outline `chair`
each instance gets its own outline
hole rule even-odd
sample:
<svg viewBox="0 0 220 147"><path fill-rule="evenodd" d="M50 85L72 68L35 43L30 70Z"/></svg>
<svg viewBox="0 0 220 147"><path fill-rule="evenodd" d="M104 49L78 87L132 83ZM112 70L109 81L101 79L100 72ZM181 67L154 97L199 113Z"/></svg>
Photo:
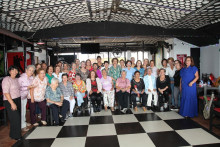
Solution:
<svg viewBox="0 0 220 147"><path fill-rule="evenodd" d="M83 98L85 103L86 101L88 106L88 101L84 99L88 99L88 98L86 93L84 97ZM76 101L75 106L77 106L77 98L78 97L74 96L75 100ZM75 109L75 108L74 107L74 109ZM84 111L84 113L85 113L85 112Z"/></svg>

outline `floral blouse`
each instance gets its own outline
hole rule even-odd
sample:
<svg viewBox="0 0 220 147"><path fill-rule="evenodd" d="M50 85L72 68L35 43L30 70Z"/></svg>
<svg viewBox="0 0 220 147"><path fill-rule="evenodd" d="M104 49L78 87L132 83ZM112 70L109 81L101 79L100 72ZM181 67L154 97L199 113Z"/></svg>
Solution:
<svg viewBox="0 0 220 147"><path fill-rule="evenodd" d="M118 64L116 68L113 67L115 66L111 66L109 70L109 73L108 73L110 77L114 78L116 80L120 77L121 73L121 68ZM116 82L113 80L114 86L115 87Z"/></svg>
<svg viewBox="0 0 220 147"><path fill-rule="evenodd" d="M75 80L73 83L73 89L78 91L82 93L85 93L86 89L86 86L84 81L82 79L79 85L78 85Z"/></svg>

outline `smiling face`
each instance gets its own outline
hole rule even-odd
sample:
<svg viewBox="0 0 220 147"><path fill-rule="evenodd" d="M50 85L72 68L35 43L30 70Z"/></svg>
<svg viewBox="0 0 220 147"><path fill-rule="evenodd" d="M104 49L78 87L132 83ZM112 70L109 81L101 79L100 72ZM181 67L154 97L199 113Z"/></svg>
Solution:
<svg viewBox="0 0 220 147"><path fill-rule="evenodd" d="M45 72L46 71L43 70L39 71L38 77L41 79L44 79L45 77Z"/></svg>
<svg viewBox="0 0 220 147"><path fill-rule="evenodd" d="M81 62L81 67L83 68L87 67L86 66L85 62Z"/></svg>
<svg viewBox="0 0 220 147"><path fill-rule="evenodd" d="M98 68L97 64L94 64L93 67L94 70L97 70Z"/></svg>
<svg viewBox="0 0 220 147"><path fill-rule="evenodd" d="M188 68L191 64L192 63L190 58L187 58L185 62L185 63Z"/></svg>
<svg viewBox="0 0 220 147"><path fill-rule="evenodd" d="M149 68L147 71L147 74L150 75L152 74L152 69Z"/></svg>
<svg viewBox="0 0 220 147"><path fill-rule="evenodd" d="M74 62L72 65L72 70L75 70L76 68L76 64Z"/></svg>
<svg viewBox="0 0 220 147"><path fill-rule="evenodd" d="M150 64L151 67L154 67L154 61L151 61Z"/></svg>
<svg viewBox="0 0 220 147"><path fill-rule="evenodd" d="M165 71L164 70L160 70L160 76L165 76Z"/></svg>
<svg viewBox="0 0 220 147"><path fill-rule="evenodd" d="M55 69L56 74L57 73L60 73L60 67L58 65Z"/></svg>
<svg viewBox="0 0 220 147"><path fill-rule="evenodd" d="M107 74L106 70L102 70L102 74L104 78L105 76L106 78Z"/></svg>
<svg viewBox="0 0 220 147"><path fill-rule="evenodd" d="M9 73L12 78L15 78L17 76L18 72L18 70L16 69L12 69L12 71L11 69Z"/></svg>
<svg viewBox="0 0 220 147"><path fill-rule="evenodd" d="M53 72L53 67L49 67L48 72L48 74L52 74Z"/></svg>
<svg viewBox="0 0 220 147"><path fill-rule="evenodd" d="M29 77L33 75L34 71L35 71L33 67L29 67L31 68L26 69L26 73Z"/></svg>
<svg viewBox="0 0 220 147"><path fill-rule="evenodd" d="M68 70L68 64L64 64L63 68L64 70Z"/></svg>
<svg viewBox="0 0 220 147"><path fill-rule="evenodd" d="M140 73L138 72L135 73L135 78L140 78Z"/></svg>
<svg viewBox="0 0 220 147"><path fill-rule="evenodd" d="M141 61L137 61L137 67L141 67L142 64Z"/></svg>
<svg viewBox="0 0 220 147"><path fill-rule="evenodd" d="M68 80L68 77L66 76L62 76L62 80L65 84Z"/></svg>
<svg viewBox="0 0 220 147"><path fill-rule="evenodd" d="M122 71L121 76L124 80L126 77L126 72L124 71Z"/></svg>

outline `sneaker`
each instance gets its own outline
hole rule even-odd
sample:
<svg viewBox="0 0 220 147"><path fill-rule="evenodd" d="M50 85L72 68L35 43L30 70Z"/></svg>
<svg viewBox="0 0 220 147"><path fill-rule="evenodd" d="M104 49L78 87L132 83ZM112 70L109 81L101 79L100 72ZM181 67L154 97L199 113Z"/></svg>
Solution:
<svg viewBox="0 0 220 147"><path fill-rule="evenodd" d="M46 121L42 121L40 122L44 125L47 125L47 122Z"/></svg>
<svg viewBox="0 0 220 147"><path fill-rule="evenodd" d="M34 126L39 126L39 123L35 123L35 124L32 125Z"/></svg>

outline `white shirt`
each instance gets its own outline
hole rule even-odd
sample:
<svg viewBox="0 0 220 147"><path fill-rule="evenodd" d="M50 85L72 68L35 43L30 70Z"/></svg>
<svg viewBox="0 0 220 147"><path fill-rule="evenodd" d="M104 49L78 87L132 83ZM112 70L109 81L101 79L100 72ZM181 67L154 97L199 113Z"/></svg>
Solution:
<svg viewBox="0 0 220 147"><path fill-rule="evenodd" d="M174 74L175 74L176 68L174 66L172 71L171 67L167 67L166 71L166 75L167 75L172 78L173 78Z"/></svg>
<svg viewBox="0 0 220 147"><path fill-rule="evenodd" d="M59 73L58 77L56 73L52 73L53 76L59 80L59 83L62 82L62 73Z"/></svg>
<svg viewBox="0 0 220 147"><path fill-rule="evenodd" d="M152 75L157 78L158 77L157 72L158 69L156 69L158 68L154 66L153 68L151 67L149 68L152 68Z"/></svg>

